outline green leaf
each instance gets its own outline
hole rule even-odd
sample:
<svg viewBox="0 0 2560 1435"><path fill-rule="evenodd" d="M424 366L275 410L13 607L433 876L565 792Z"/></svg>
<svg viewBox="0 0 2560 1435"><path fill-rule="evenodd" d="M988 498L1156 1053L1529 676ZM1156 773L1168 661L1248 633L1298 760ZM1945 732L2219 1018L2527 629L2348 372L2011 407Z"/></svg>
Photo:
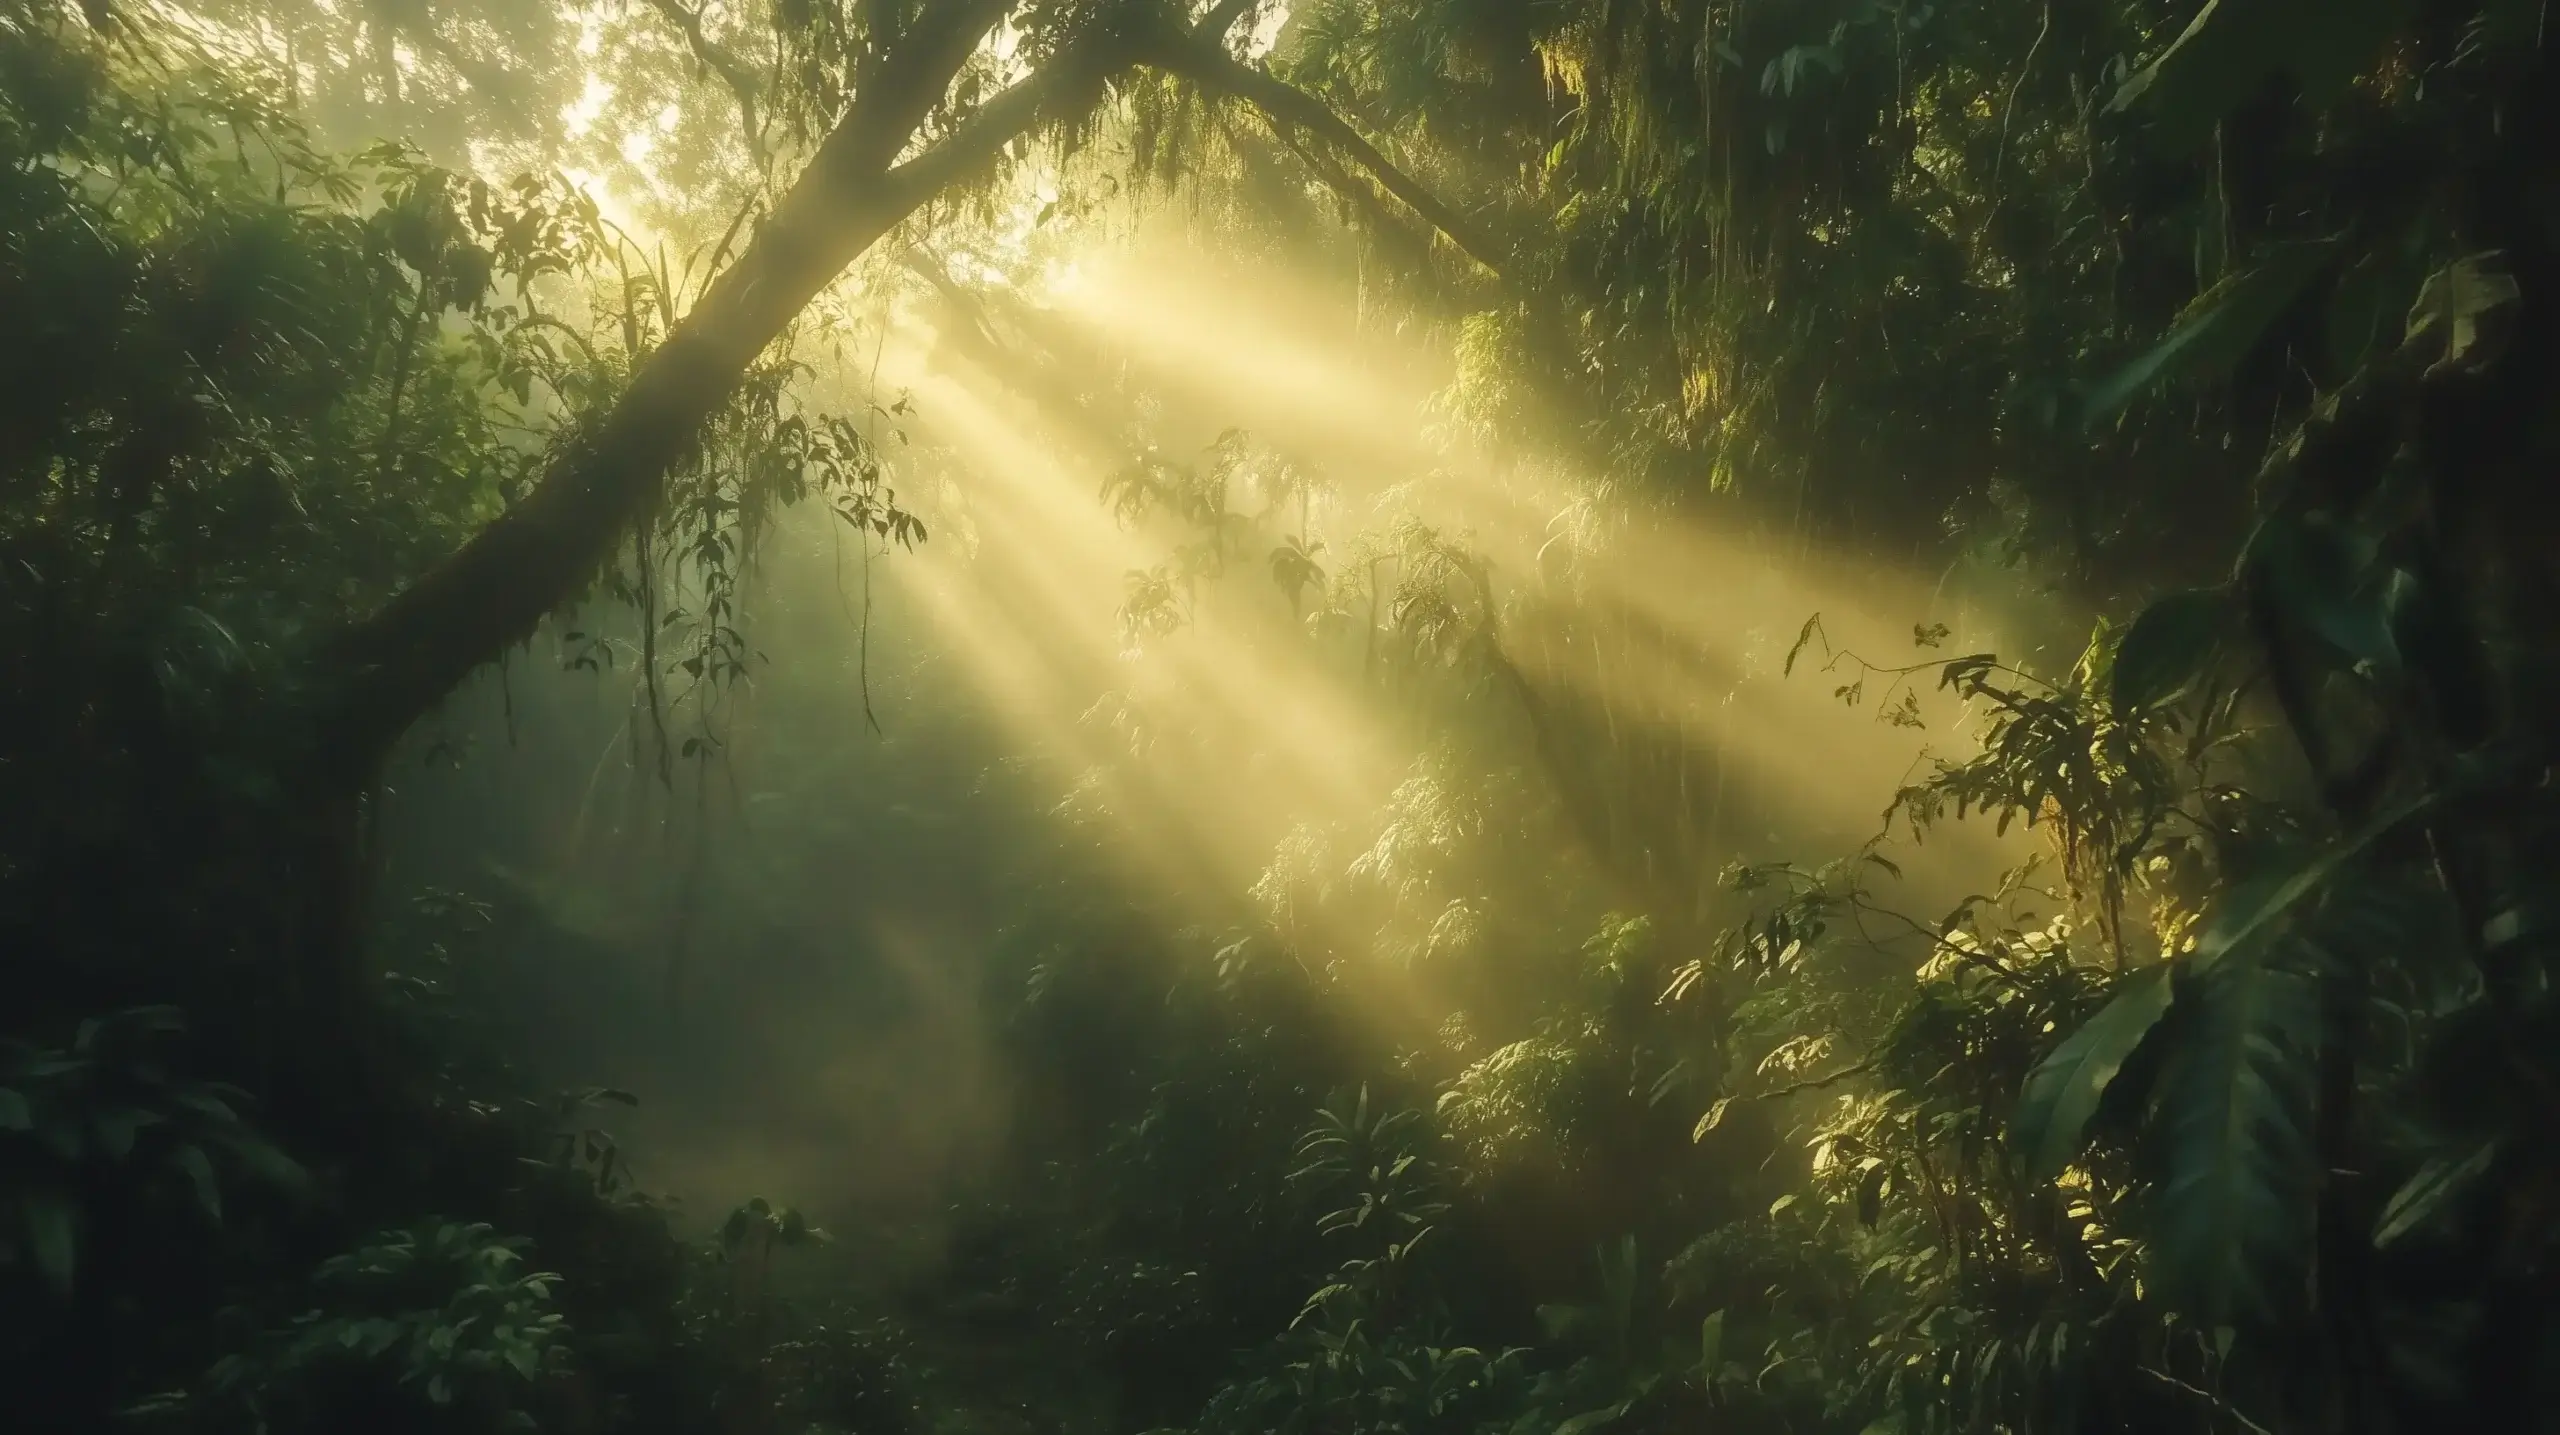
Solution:
<svg viewBox="0 0 2560 1435"><path fill-rule="evenodd" d="M1703 1319L1701 1326L1701 1372L1711 1382L1722 1368L1721 1351L1724 1339L1726 1312L1720 1308Z"/></svg>
<svg viewBox="0 0 2560 1435"><path fill-rule="evenodd" d="M98 1113L92 1119L92 1126L98 1137L100 1147L111 1160L122 1162L132 1154L140 1131L163 1120L159 1114L145 1110L126 1108L118 1108Z"/></svg>
<svg viewBox="0 0 2560 1435"><path fill-rule="evenodd" d="M259 1181L280 1191L298 1191L307 1184L309 1177L305 1169L282 1151L261 1138L251 1135L232 1133L220 1138L220 1145Z"/></svg>
<svg viewBox="0 0 2560 1435"><path fill-rule="evenodd" d="M2350 663L2365 665L2379 674L2399 671L2403 658L2395 627L2396 610L2407 608L2414 593L2406 571L2380 561L2378 545L2370 535L2333 522L2287 515L2278 515L2264 522L2244 549L2243 574L2263 593Z"/></svg>
<svg viewBox="0 0 2560 1435"><path fill-rule="evenodd" d="M1720 1125L1731 1107L1733 1098L1727 1097L1716 1100L1700 1118L1692 1130L1692 1142L1703 1141L1704 1137Z"/></svg>
<svg viewBox="0 0 2560 1435"><path fill-rule="evenodd" d="M13 1088L0 1087L0 1130L13 1131L29 1131L33 1125L32 1113L24 1095Z"/></svg>
<svg viewBox="0 0 2560 1435"><path fill-rule="evenodd" d="M2388 832L2434 805L2439 794L2419 794L2395 804L2352 835L2337 842L2289 872L2268 874L2234 886L2225 896L2199 936L2195 951L2181 964L2198 976L2235 953L2243 953L2337 873Z"/></svg>
<svg viewBox="0 0 2560 1435"><path fill-rule="evenodd" d="M2491 916L2482 923L2480 941L2485 955L2495 956L2508 946L2521 942L2548 938L2560 925L2560 896L2528 900Z"/></svg>
<svg viewBox="0 0 2560 1435"><path fill-rule="evenodd" d="M2333 239L2279 244L2250 270L2227 277L2189 303L2167 336L2147 352L2124 365L2092 387L2081 399L2080 422L2090 429L2113 419L2140 395L2163 383L2207 379L2227 371L2245 357L2326 266L2338 247Z"/></svg>
<svg viewBox="0 0 2560 1435"><path fill-rule="evenodd" d="M1629 1403L1623 1402L1584 1412L1559 1423L1555 1428L1554 1435L1586 1435L1615 1421L1625 1414Z"/></svg>
<svg viewBox="0 0 2560 1435"><path fill-rule="evenodd" d="M2225 115L2252 97L2271 74L2292 75L2306 104L2318 109L2336 101L2406 21L2413 0L2210 0L2161 55L2129 77L2106 107L2111 112L2139 111L2148 121L2156 144L2181 153L2203 146Z"/></svg>
<svg viewBox="0 0 2560 1435"><path fill-rule="evenodd" d="M2117 647L2111 677L2110 698L2117 715L2129 717L2151 709L2179 694L2200 674L2224 626L2232 604L2221 590L2197 590L2170 594L2152 603L2132 624Z"/></svg>
<svg viewBox="0 0 2560 1435"><path fill-rule="evenodd" d="M2443 1153L2429 1159L2392 1195L2377 1222L2374 1238L2376 1246L2387 1248L2404 1242L2411 1234L2433 1222L2446 1206L2461 1197L2488 1171L2500 1147L2496 1140L2484 1141L2466 1152Z"/></svg>
<svg viewBox="0 0 2560 1435"><path fill-rule="evenodd" d="M2476 369L2494 358L2504 329L2502 321L2521 296L2516 280L2504 270L2502 254L2492 251L2459 259L2426 279L2407 319L2406 342L2436 344L2441 353L2429 371Z"/></svg>
<svg viewBox="0 0 2560 1435"><path fill-rule="evenodd" d="M1588 1327L1591 1321L1590 1312L1584 1307L1560 1303L1538 1304L1533 1313L1549 1340L1562 1341L1571 1339Z"/></svg>
<svg viewBox="0 0 2560 1435"><path fill-rule="evenodd" d="M177 1091L173 1097L178 1104L223 1124L235 1124L241 1119L234 1108L211 1090L200 1088L190 1088Z"/></svg>
<svg viewBox="0 0 2560 1435"><path fill-rule="evenodd" d="M2109 1002L2053 1050L2027 1076L2012 1126L2012 1146L2026 1153L2030 1178L2044 1182L2059 1173L2081 1149L2089 1121L2095 1116L2110 1085L2167 1012L2172 1001L2171 965L2165 963L2143 968L2121 982Z"/></svg>
<svg viewBox="0 0 2560 1435"><path fill-rule="evenodd" d="M2128 77L2107 106L2109 112L2127 112L2140 104L2151 118L2154 135L2164 147L2183 151L2200 145L2223 114L2243 101L2264 75L2268 35L2265 8L2245 0L2210 0L2163 53Z"/></svg>
<svg viewBox="0 0 2560 1435"><path fill-rule="evenodd" d="M58 1190L36 1189L21 1197L21 1211L30 1253L40 1275L59 1295L69 1295L74 1285L77 1254L77 1211L67 1196Z"/></svg>
<svg viewBox="0 0 2560 1435"><path fill-rule="evenodd" d="M202 1149L194 1144L183 1144L173 1153L172 1160L191 1182L199 1205L210 1220L217 1224L221 1222L223 1213L220 1192L212 1166Z"/></svg>
<svg viewBox="0 0 2560 1435"><path fill-rule="evenodd" d="M2153 1234L2156 1280L2174 1304L2208 1327L2277 1313L2280 1289L2300 1272L2317 1181L2308 1120L2320 1018L2314 981L2262 959L2231 961L2209 971L2195 985L2196 1022L2163 1071L2159 1108L2164 1122L2166 1174L2157 1193Z"/></svg>
<svg viewBox="0 0 2560 1435"><path fill-rule="evenodd" d="M1858 1220L1863 1227L1873 1228L1882 1215L1882 1202L1884 1187L1890 1176L1890 1168L1880 1163L1868 1170L1862 1178L1855 1192Z"/></svg>

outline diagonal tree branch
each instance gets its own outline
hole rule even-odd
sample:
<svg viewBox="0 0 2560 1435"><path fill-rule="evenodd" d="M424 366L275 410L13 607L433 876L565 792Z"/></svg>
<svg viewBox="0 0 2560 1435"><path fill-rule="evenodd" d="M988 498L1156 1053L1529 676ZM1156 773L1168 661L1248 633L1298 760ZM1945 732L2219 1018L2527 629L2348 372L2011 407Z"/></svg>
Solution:
<svg viewBox="0 0 2560 1435"><path fill-rule="evenodd" d="M1430 239L1427 233L1416 232L1410 222L1394 212L1391 205L1379 196L1374 187L1349 174L1327 151L1309 146L1303 133L1273 126L1279 145L1317 176L1321 183L1356 209L1378 230L1382 240L1416 263L1428 263Z"/></svg>
<svg viewBox="0 0 2560 1435"><path fill-rule="evenodd" d="M306 761L313 781L360 784L399 735L481 665L499 657L588 581L617 538L647 511L759 355L850 262L933 198L996 160L1005 148L1059 108L1092 102L1108 76L1147 63L1247 101L1271 120L1326 141L1474 258L1499 273L1492 242L1386 159L1321 102L1236 59L1168 18L1095 30L898 163L1013 0L938 0L887 42L879 69L739 255L641 365L612 409L554 451L533 491L407 590L322 648L322 704Z"/></svg>
<svg viewBox="0 0 2560 1435"><path fill-rule="evenodd" d="M713 280L700 301L644 361L613 409L554 453L534 491L375 614L344 631L322 654L330 684L309 761L319 782L359 783L402 732L474 671L531 633L541 618L577 592L628 526L645 514L708 420L730 397L753 361L845 266L928 201L992 162L1064 97L1076 97L1106 63L1127 64L1131 56L1069 52L983 104L963 123L893 170L876 157L906 144L899 118L923 119L976 45L961 45L944 29L922 51L942 72L908 72L876 97L858 99L734 263ZM1001 7L970 0L991 26Z"/></svg>
<svg viewBox="0 0 2560 1435"><path fill-rule="evenodd" d="M885 40L875 40L883 57L861 95L860 117L849 115L839 134L851 129L857 142L853 157L857 163L885 166L895 161L918 127L948 92L951 82L993 28L1011 12L1017 0L940 0L928 4L906 29ZM1060 58L1071 69L1077 62L1068 56Z"/></svg>
<svg viewBox="0 0 2560 1435"><path fill-rule="evenodd" d="M1246 13L1256 8L1261 0L1221 0L1220 4L1207 15L1191 32L1194 38L1224 49L1229 32Z"/></svg>
<svg viewBox="0 0 2560 1435"><path fill-rule="evenodd" d="M739 105L745 138L760 166L769 161L759 109L764 84L753 66L706 33L700 8L689 8L680 0L645 0L648 4L678 30L699 64L719 76Z"/></svg>
<svg viewBox="0 0 2560 1435"><path fill-rule="evenodd" d="M1157 67L1249 104L1276 127L1312 135L1345 154L1351 162L1480 265L1497 276L1504 274L1506 256L1492 237L1398 167L1322 101L1262 70L1235 59L1222 45L1201 40L1197 32L1172 32L1161 37L1148 58Z"/></svg>

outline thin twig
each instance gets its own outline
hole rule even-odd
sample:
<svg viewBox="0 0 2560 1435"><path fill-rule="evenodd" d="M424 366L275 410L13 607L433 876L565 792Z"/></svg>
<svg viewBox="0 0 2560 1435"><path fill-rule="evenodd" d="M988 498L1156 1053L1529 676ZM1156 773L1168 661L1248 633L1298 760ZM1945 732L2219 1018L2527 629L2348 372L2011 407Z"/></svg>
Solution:
<svg viewBox="0 0 2560 1435"><path fill-rule="evenodd" d="M2256 1422L2215 1394L2171 1375L2139 1364L2136 1368L2139 1373L2188 1395L2212 1407L2217 1413L2234 1422L2253 1435L2274 1435L2273 1431Z"/></svg>
<svg viewBox="0 0 2560 1435"><path fill-rule="evenodd" d="M1990 187L1990 201L1975 241L1975 249L1980 248L2003 203L2003 173L2011 126L2019 96L2051 28L2052 10L2050 0L2046 0L2039 29L2012 82L2003 107L2000 132Z"/></svg>
<svg viewBox="0 0 2560 1435"><path fill-rule="evenodd" d="M1848 904L1853 914L1863 915L1870 913L1900 921L1940 951L1995 974L2015 986L2024 985L2023 975L1983 952L1958 945L1935 933L1905 914L1886 907L1874 905L1853 894ZM1861 922L1859 934L1873 946L1883 946L1866 933Z"/></svg>

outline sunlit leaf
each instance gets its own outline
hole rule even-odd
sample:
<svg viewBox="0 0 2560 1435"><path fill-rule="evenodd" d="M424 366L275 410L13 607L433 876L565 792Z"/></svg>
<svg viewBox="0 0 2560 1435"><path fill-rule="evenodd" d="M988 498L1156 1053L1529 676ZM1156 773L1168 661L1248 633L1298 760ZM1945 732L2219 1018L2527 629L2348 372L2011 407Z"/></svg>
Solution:
<svg viewBox="0 0 2560 1435"><path fill-rule="evenodd" d="M1705 1136L1721 1125L1734 1099L1728 1097L1716 1100L1700 1118L1693 1128L1692 1141L1702 1141Z"/></svg>
<svg viewBox="0 0 2560 1435"><path fill-rule="evenodd" d="M2516 280L2505 271L2503 255L2493 252L2464 257L2427 278L2407 318L2406 342L2433 345L2438 351L2433 370L2475 369L2494 358L2504 326L2501 321L2521 297Z"/></svg>

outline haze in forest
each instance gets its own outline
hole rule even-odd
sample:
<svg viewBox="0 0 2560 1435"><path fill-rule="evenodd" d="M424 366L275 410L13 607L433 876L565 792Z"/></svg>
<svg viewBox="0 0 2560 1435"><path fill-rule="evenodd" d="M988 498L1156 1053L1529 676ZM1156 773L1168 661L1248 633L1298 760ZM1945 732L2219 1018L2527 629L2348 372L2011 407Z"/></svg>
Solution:
<svg viewBox="0 0 2560 1435"><path fill-rule="evenodd" d="M449 1435L2366 1435L2551 1425L2560 1406L2555 753L2560 235L2550 29L2542 0L2000 0L0 0L0 976L0 1424L40 1431Z"/></svg>
<svg viewBox="0 0 2560 1435"><path fill-rule="evenodd" d="M1971 741L1962 709L1921 675L1910 720L1840 698L1867 653L1894 665L1944 652L2015 651L2034 606L2006 574L1884 569L1776 535L1756 541L1690 524L1632 534L1630 513L1536 446L1495 451L1445 415L1453 372L1424 345L1362 325L1358 296L1309 277L1213 263L1179 222L1152 222L1138 233L1094 242L1001 296L1065 354L1009 350L980 310L913 300L877 345L820 365L815 379L917 464L931 538L915 551L865 557L825 515L784 514L745 599L790 661L770 666L717 718L723 770L653 784L645 761L647 697L631 674L551 673L559 632L483 687L518 705L512 737L489 731L487 691L470 694L472 756L451 776L427 767L401 785L431 817L399 848L461 887L487 878L441 847L475 851L490 826L531 828L524 846L490 869L599 942L625 1000L568 1049L614 1053L585 1075L640 1091L638 1169L703 1206L736 1189L788 1189L815 1212L924 1217L1005 1129L1013 1103L974 990L993 942L985 854L939 846L907 853L861 835L971 802L995 770L1011 775L1009 821L1083 829L1107 855L1109 875L1168 932L1242 920L1241 895L1309 840L1355 854L1428 745L1344 632L1296 641L1313 623L1243 550L1191 595L1180 631L1134 636L1127 615L1134 575L1167 566L1183 525L1117 516L1107 500L1133 441L1178 464L1242 440L1314 477L1306 505L1242 476L1229 500L1239 513L1311 540L1320 569L1401 524L1421 523L1484 555L1499 594L1518 586L1628 618L1683 658L1589 672L1560 654L1519 660L1536 685L1663 717L1686 742L1713 866L1886 836L1875 796ZM1346 931L1333 937L1384 1044L1427 1039L1456 1002ZM1916 906L1953 902L1970 876L2032 849L1959 828L1928 844L1891 844ZM1055 377L1069 355L1139 396L1121 413L1084 409ZM593 748L585 780L526 810L530 766ZM740 930L789 932L804 964L846 974L768 973ZM666 1027L634 1015L664 989Z"/></svg>

